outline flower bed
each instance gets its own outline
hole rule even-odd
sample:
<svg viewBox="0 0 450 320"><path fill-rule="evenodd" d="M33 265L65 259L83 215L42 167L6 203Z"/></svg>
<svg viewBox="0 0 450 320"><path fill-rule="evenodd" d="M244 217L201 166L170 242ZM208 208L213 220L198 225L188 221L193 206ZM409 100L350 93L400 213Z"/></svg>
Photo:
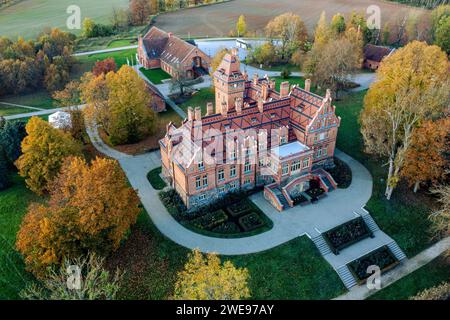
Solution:
<svg viewBox="0 0 450 320"><path fill-rule="evenodd" d="M240 232L241 231L239 227L236 223L228 221L229 222L225 222L212 229L211 231L214 232L222 234L235 234Z"/></svg>
<svg viewBox="0 0 450 320"><path fill-rule="evenodd" d="M237 217L245 213L247 213L251 211L252 209L248 202L245 202L241 201L231 205L228 207L227 208L228 213L233 217Z"/></svg>
<svg viewBox="0 0 450 320"><path fill-rule="evenodd" d="M367 274L367 268L372 265L376 265L380 268L381 272L385 272L390 269L396 266L399 262L392 253L386 245L364 256L349 263L348 266L351 271L356 277L360 284L366 280L371 274Z"/></svg>
<svg viewBox="0 0 450 320"><path fill-rule="evenodd" d="M264 223L257 213L253 212L251 213L246 215L242 217L238 220L241 227L246 231L250 231L255 229L264 225Z"/></svg>
<svg viewBox="0 0 450 320"><path fill-rule="evenodd" d="M301 194L299 194L293 197L291 195L292 201L293 199L294 206L300 204L306 204L304 203L309 202L307 198Z"/></svg>
<svg viewBox="0 0 450 320"><path fill-rule="evenodd" d="M313 199L319 199L325 194L325 190L321 188L312 188L314 189L310 189L307 191L305 192Z"/></svg>
<svg viewBox="0 0 450 320"><path fill-rule="evenodd" d="M210 230L215 227L227 221L228 220L228 216L226 214L223 210L218 210L204 215L191 221L191 224L199 229Z"/></svg>
<svg viewBox="0 0 450 320"><path fill-rule="evenodd" d="M349 246L354 243L359 241L365 238L372 236L372 233L367 226L362 218L359 217L336 227L332 229L327 231L323 234L325 239L329 245L332 251L336 254L341 250Z"/></svg>
<svg viewBox="0 0 450 320"><path fill-rule="evenodd" d="M344 189L349 187L352 181L352 172L350 168L346 163L339 159L335 157L334 162L335 166L332 168L327 169L327 170L331 175L335 181L338 185L338 188L344 188Z"/></svg>

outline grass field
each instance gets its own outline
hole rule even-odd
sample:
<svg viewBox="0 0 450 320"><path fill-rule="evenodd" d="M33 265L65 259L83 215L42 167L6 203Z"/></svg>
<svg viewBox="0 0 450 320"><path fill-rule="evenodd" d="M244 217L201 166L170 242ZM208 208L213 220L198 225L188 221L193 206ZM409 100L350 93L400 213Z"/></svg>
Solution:
<svg viewBox="0 0 450 320"><path fill-rule="evenodd" d="M215 103L215 98L214 89L210 88L202 88L188 99L188 100L180 104L178 106L186 112L189 106L193 108L197 107L197 106L201 107L202 113L203 116L206 112L206 103L211 102Z"/></svg>
<svg viewBox="0 0 450 320"><path fill-rule="evenodd" d="M140 71L154 84L161 84L163 80L166 80L171 78L171 76L163 70L161 69L150 69L148 70L144 68L140 68Z"/></svg>
<svg viewBox="0 0 450 320"><path fill-rule="evenodd" d="M14 299L18 298L18 292L24 288L29 283L33 281L33 277L24 270L24 264L22 258L15 250L15 244L16 234L19 228L22 218L26 211L29 202L34 201L39 201L39 197L26 188L23 179L17 176L13 176L13 186L6 190L0 192L0 264L2 272L0 274L0 299Z"/></svg>
<svg viewBox="0 0 450 320"><path fill-rule="evenodd" d="M305 23L311 35L322 11L325 11L329 19L338 12L344 15L350 14L353 10L364 13L370 5L378 5L381 10L381 25L388 21L395 20L410 12L421 11L426 12L422 9L414 8L396 3L379 0L327 0L305 1L280 0L276 1L270 0L235 0L230 2L208 6L189 9L160 15L155 18L155 24L162 29L173 32L177 35L182 37L197 36L220 37L227 36L230 30L235 29L236 22L241 14L246 16L247 30L256 31L259 36L264 35L264 28L270 19L285 12L292 12L299 15Z"/></svg>
<svg viewBox="0 0 450 320"><path fill-rule="evenodd" d="M113 8L127 8L129 0L60 0L56 1L52 0L25 0L0 11L0 23L1 35L16 38L20 36L27 38L35 38L45 27L57 27L80 35L80 30L68 30L66 26L66 22L70 15L67 12L67 8L71 5L75 5L79 7L81 11L81 21L85 18L89 17L100 23L109 23Z"/></svg>
<svg viewBox="0 0 450 320"><path fill-rule="evenodd" d="M27 108L16 107L5 105L4 105L0 103L0 116L6 116L18 114L32 112L36 110L27 109Z"/></svg>
<svg viewBox="0 0 450 320"><path fill-rule="evenodd" d="M429 263L410 274L378 292L369 298L371 300L406 300L424 290L438 285L444 282L450 281L450 269L448 263L442 255Z"/></svg>
<svg viewBox="0 0 450 320"><path fill-rule="evenodd" d="M131 64L132 58L135 63L136 59L135 55L136 53L136 49L127 49L129 50L124 50L112 52L95 54L85 55L77 57L78 62L83 65L83 69L87 69L86 71L92 68L95 62L103 60L109 58L114 58L118 68L127 63L127 58Z"/></svg>

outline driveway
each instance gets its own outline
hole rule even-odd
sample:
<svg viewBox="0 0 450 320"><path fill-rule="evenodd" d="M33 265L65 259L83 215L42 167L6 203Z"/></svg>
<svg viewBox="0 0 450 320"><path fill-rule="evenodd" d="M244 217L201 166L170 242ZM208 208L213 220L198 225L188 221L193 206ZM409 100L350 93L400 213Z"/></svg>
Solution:
<svg viewBox="0 0 450 320"><path fill-rule="evenodd" d="M160 155L158 151L136 156L127 155L112 149L101 141L95 129L87 129L92 142L98 150L107 155L118 160L133 188L137 190L139 196L150 217L160 232L173 241L182 246L192 249L196 248L203 252L215 252L222 255L238 255L258 252L270 249L305 234L317 233L316 228L324 230L351 219L355 217L353 211L358 209L365 205L371 195L372 189L372 177L365 167L344 153L337 151L336 155L351 167L353 174L353 180L351 186L347 189L339 189L332 192L318 203L304 207L295 207L280 213L273 208L263 197L262 193L255 194L251 198L266 214L275 223L271 230L254 236L236 239L227 239L210 237L198 234L187 229L177 222L169 213L159 199L157 190L153 189L145 176L149 171L161 166Z"/></svg>

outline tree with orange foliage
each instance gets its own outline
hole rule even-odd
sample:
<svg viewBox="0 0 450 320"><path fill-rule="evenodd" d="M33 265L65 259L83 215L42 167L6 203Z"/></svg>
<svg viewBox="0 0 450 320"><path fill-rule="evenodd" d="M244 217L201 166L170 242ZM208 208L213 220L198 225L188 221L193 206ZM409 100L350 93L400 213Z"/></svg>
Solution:
<svg viewBox="0 0 450 320"><path fill-rule="evenodd" d="M414 185L414 193L418 190L421 183L429 181L436 182L445 175L445 169L448 165L448 160L445 155L450 153L450 142L448 134L448 129L450 126L450 118L447 117L436 121L429 120L424 122L423 125L415 130L412 137L411 146L406 153L405 158L405 164L401 172L401 176L407 179L410 185Z"/></svg>
<svg viewBox="0 0 450 320"><path fill-rule="evenodd" d="M47 268L60 264L64 258L75 258L89 252L105 255L117 249L131 226L135 223L140 210L138 206L139 200L134 190L128 186L125 175L115 160L96 158L89 166L83 158L75 157L66 159L57 178L52 186L51 194L48 205L34 204L30 205L17 235L16 247L24 257L28 269L39 277L44 276Z"/></svg>
<svg viewBox="0 0 450 320"><path fill-rule="evenodd" d="M96 62L92 70L93 74L96 76L103 74L105 75L110 72L114 72L117 70L117 66L115 60L112 58L107 58L107 59L99 61Z"/></svg>

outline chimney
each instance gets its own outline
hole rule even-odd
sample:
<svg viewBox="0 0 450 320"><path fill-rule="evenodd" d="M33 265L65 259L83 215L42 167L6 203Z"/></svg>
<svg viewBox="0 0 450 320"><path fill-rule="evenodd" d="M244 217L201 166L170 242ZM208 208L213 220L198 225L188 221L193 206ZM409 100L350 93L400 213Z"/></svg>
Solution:
<svg viewBox="0 0 450 320"><path fill-rule="evenodd" d="M173 124L172 121L168 121L170 122L166 125L166 133L169 133L170 128L172 125Z"/></svg>
<svg viewBox="0 0 450 320"><path fill-rule="evenodd" d="M261 86L262 87L261 92L262 97L263 101L267 101L269 92L268 93L269 89L268 84L267 82L263 82Z"/></svg>
<svg viewBox="0 0 450 320"><path fill-rule="evenodd" d="M243 101L241 97L237 97L239 98L236 98L235 103L235 107L237 114L241 114L242 110Z"/></svg>
<svg viewBox="0 0 450 320"><path fill-rule="evenodd" d="M310 79L306 79L305 82L305 91L310 92L311 86L311 81Z"/></svg>
<svg viewBox="0 0 450 320"><path fill-rule="evenodd" d="M262 97L259 97L258 100L258 108L261 113L265 112L264 111L264 107Z"/></svg>
<svg viewBox="0 0 450 320"><path fill-rule="evenodd" d="M201 121L202 117L201 112L201 108L199 107L195 107L194 113L195 117L196 122L197 121Z"/></svg>
<svg viewBox="0 0 450 320"><path fill-rule="evenodd" d="M188 116L188 121L193 121L194 119L194 112L192 107L188 107L188 113L187 118Z"/></svg>
<svg viewBox="0 0 450 320"><path fill-rule="evenodd" d="M248 81L248 74L245 70L242 74L245 81Z"/></svg>
<svg viewBox="0 0 450 320"><path fill-rule="evenodd" d="M214 114L213 108L214 110L213 104L212 102L208 102L207 105L207 109L206 116L210 116L210 115Z"/></svg>
<svg viewBox="0 0 450 320"><path fill-rule="evenodd" d="M168 32L168 37L171 38L172 38L173 34L172 32Z"/></svg>
<svg viewBox="0 0 450 320"><path fill-rule="evenodd" d="M280 86L280 98L284 98L288 96L289 94L289 92L290 86L288 81L284 81L286 82L282 82Z"/></svg>
<svg viewBox="0 0 450 320"><path fill-rule="evenodd" d="M254 73L253 76L253 84L256 85L258 84L259 76L257 73Z"/></svg>
<svg viewBox="0 0 450 320"><path fill-rule="evenodd" d="M273 79L270 80L270 84L269 86L271 90L275 90L276 85L276 81Z"/></svg>
<svg viewBox="0 0 450 320"><path fill-rule="evenodd" d="M228 107L226 102L224 102L226 101L222 102L221 107L221 114L225 116L227 115L228 111Z"/></svg>
<svg viewBox="0 0 450 320"><path fill-rule="evenodd" d="M327 88L326 93L325 99L328 101L332 100L331 99L331 91L332 90L328 89Z"/></svg>

